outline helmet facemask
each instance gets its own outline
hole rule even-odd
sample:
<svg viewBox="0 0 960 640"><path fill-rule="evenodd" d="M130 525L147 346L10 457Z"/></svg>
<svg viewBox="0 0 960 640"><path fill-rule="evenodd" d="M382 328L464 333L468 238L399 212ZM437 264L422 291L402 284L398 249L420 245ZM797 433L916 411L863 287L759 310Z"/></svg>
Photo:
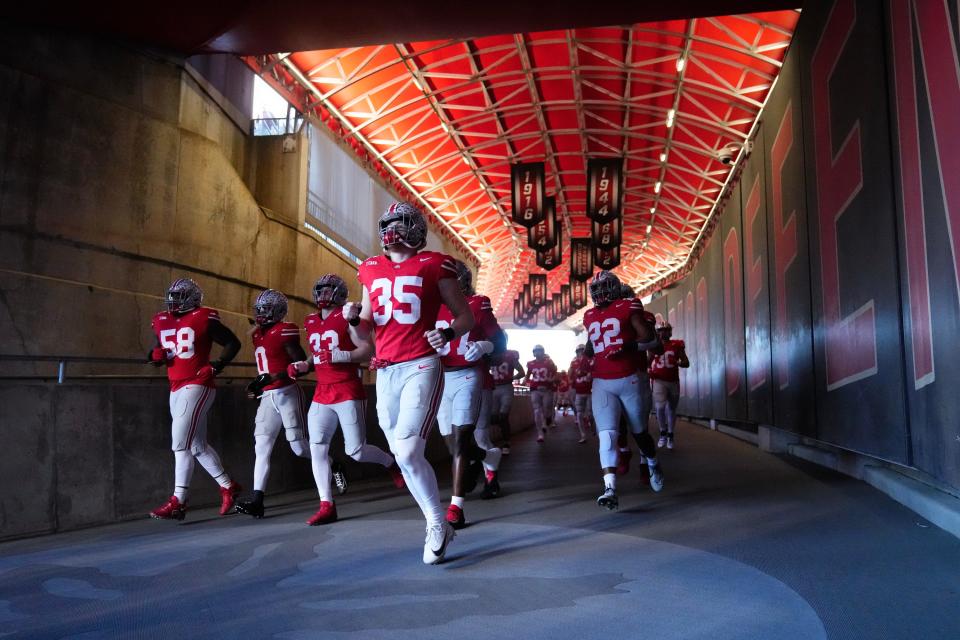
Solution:
<svg viewBox="0 0 960 640"><path fill-rule="evenodd" d="M423 248L426 244L426 237L427 231L425 218L419 208L404 202L397 202L390 206L388 210L382 215L379 221L379 233L383 250L388 251L390 247L402 246L417 251Z"/></svg>
<svg viewBox="0 0 960 640"><path fill-rule="evenodd" d="M261 293L257 298L254 304L254 319L257 325L261 327L269 326L283 320L287 313L288 304L286 296L277 290L269 289Z"/></svg>
<svg viewBox="0 0 960 640"><path fill-rule="evenodd" d="M591 297L595 305L599 307L604 307L621 298L621 284L616 275L609 271L600 271L590 283L589 288Z"/></svg>
<svg viewBox="0 0 960 640"><path fill-rule="evenodd" d="M332 274L328 274L318 279L314 286L313 291L314 301L318 309L329 309L335 307L341 307L346 303L347 295L348 294L346 284L341 278Z"/></svg>
<svg viewBox="0 0 960 640"><path fill-rule="evenodd" d="M200 306L203 296L202 291L199 287L192 279L186 278L182 278L175 281L169 288L166 294L165 301L168 312L178 314L186 313Z"/></svg>

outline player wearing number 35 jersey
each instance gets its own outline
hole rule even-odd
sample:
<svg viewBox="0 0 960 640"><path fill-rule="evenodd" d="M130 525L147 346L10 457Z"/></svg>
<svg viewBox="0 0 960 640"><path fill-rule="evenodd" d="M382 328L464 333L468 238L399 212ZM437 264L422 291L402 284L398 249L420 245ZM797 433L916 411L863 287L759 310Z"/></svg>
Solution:
<svg viewBox="0 0 960 640"><path fill-rule="evenodd" d="M360 310L352 303L346 306L344 314L351 322L359 318L358 333L361 339L375 331L376 356L372 364L380 368L377 377L377 410L379 421L413 496L424 514L428 525L422 561L431 565L442 561L447 547L454 536L454 529L445 521L435 474L423 455L427 436L435 419L443 389L442 367L436 350L473 329L474 318L459 287L454 260L443 254L421 251L426 244L426 220L420 210L410 204L400 202L392 204L379 220L380 241L386 255L371 258L359 265L358 278L363 288ZM449 327L439 329L435 327L441 303L451 309L452 319Z"/></svg>
<svg viewBox="0 0 960 640"><path fill-rule="evenodd" d="M216 451L207 444L206 432L207 416L216 394L215 376L239 353L240 342L234 334L221 323L217 311L201 306L203 293L192 279L180 278L170 286L166 295L167 311L156 314L151 323L156 340L148 356L148 361L155 366L166 367L171 388L170 401L172 444L175 460L175 491L167 502L150 513L153 518L182 520L185 516L189 487L196 460L219 483L222 501L220 515L232 512L235 498L241 489L238 483L232 481L224 469ZM223 346L220 359L210 362L210 352L214 342Z"/></svg>
<svg viewBox="0 0 960 640"><path fill-rule="evenodd" d="M585 313L583 322L588 334L588 352L592 350L594 358L592 396L592 408L598 432L600 460L604 479L604 493L598 499L598 504L612 510L618 507L615 483L615 470L617 463L617 431L621 412L625 415L638 446L647 460L652 488L656 491L662 489L663 477L656 459L656 448L647 430L647 416L641 413L641 382L637 374L639 352L657 339L652 328L643 320L643 304L637 299L621 299L619 279L610 271L600 271L590 283L590 292L595 306Z"/></svg>

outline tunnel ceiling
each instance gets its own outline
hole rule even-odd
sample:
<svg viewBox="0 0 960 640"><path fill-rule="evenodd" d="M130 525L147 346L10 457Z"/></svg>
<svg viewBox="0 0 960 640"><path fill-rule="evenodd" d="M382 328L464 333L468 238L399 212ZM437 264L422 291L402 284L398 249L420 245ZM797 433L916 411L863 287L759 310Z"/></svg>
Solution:
<svg viewBox="0 0 960 640"><path fill-rule="evenodd" d="M302 106L313 110L365 160L402 191L409 192L436 215L446 229L468 245L480 262L479 289L492 297L499 316L509 317L514 297L531 272L539 272L522 227L511 224L510 164L523 161L545 161L548 193L557 195L557 211L564 228L564 263L547 275L551 293L569 278L569 237L589 237L591 225L585 214L587 157L623 157L625 176L622 258L618 274L636 287L649 289L667 283L687 262L735 166L720 163L717 151L731 144L741 148L749 136L780 67L799 13L786 11L641 23L630 26L596 27L251 56L245 61Z"/></svg>

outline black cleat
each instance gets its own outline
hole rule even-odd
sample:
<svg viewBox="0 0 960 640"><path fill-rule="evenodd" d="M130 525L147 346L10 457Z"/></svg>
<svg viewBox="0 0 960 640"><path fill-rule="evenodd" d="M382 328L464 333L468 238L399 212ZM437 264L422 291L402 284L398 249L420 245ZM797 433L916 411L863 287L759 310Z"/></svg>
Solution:
<svg viewBox="0 0 960 640"><path fill-rule="evenodd" d="M485 483L483 490L481 494L481 499L487 500L490 499L494 499L500 497L500 485L496 474L495 473L493 479Z"/></svg>
<svg viewBox="0 0 960 640"><path fill-rule="evenodd" d="M473 492L477 486L480 477L483 472L483 466L481 462L477 460L469 460L467 468L464 472L463 483L463 489L466 495Z"/></svg>
<svg viewBox="0 0 960 640"><path fill-rule="evenodd" d="M236 512L246 514L258 519L263 518L264 514L263 496L261 492L256 491L251 494L238 497L235 501L234 507Z"/></svg>

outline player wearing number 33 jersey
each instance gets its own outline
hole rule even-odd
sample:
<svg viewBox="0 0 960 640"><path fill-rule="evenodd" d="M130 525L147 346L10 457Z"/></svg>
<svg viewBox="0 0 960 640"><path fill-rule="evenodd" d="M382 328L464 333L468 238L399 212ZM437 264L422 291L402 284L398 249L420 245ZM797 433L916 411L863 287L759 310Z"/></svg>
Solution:
<svg viewBox="0 0 960 640"><path fill-rule="evenodd" d="M656 448L647 430L647 416L642 414L641 381L637 374L638 352L657 339L652 329L644 320L642 303L636 299L622 299L619 279L611 271L600 271L590 283L590 293L595 305L585 313L583 322L588 334L588 350L593 352L592 408L598 433L600 461L604 479L604 494L598 498L598 505L614 510L619 506L615 490L615 469L617 465L617 432L621 412L625 415L641 453L647 458L652 488L658 491L662 488L662 476L656 458Z"/></svg>
<svg viewBox="0 0 960 640"><path fill-rule="evenodd" d="M166 503L151 512L153 518L182 520L185 516L189 487L196 459L219 484L222 500L221 515L229 513L240 490L239 484L232 481L224 469L216 451L208 445L206 435L207 415L216 395L214 377L238 354L241 344L233 332L221 324L218 311L201 306L203 293L192 279L180 278L169 287L166 297L167 310L154 315L152 326L156 339L147 361L157 367L166 367L171 388L170 399L172 446L175 459L175 491ZM210 362L210 353L214 341L224 347L220 359Z"/></svg>
<svg viewBox="0 0 960 640"><path fill-rule="evenodd" d="M434 470L424 457L426 438L435 419L443 389L442 367L436 351L473 328L474 318L458 285L456 268L452 258L435 252L421 252L427 240L426 218L419 209L407 203L397 202L390 206L378 222L381 245L386 254L365 260L359 267L358 278L364 288L359 313L352 302L344 314L350 321L359 320L358 335L363 338L375 332L376 357L372 363L380 368L376 380L378 418L411 492L424 514L428 525L422 561L431 565L442 561L448 544L455 535L452 527L445 522ZM439 329L435 327L441 303L451 310L453 319L449 327Z"/></svg>

